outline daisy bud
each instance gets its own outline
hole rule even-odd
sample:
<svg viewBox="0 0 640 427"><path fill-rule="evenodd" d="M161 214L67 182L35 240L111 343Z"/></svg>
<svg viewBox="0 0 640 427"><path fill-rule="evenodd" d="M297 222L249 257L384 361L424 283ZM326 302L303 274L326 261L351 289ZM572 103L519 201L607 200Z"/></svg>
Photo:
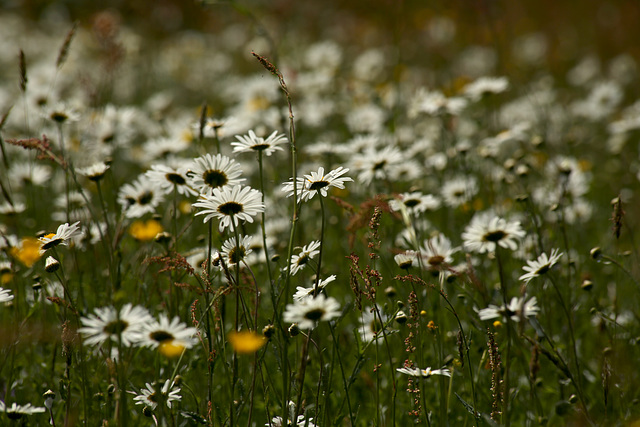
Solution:
<svg viewBox="0 0 640 427"><path fill-rule="evenodd" d="M45 399L44 404L47 409L51 410L52 406L53 406L53 402L55 398L55 394L52 390L48 389L43 395L44 399Z"/></svg>
<svg viewBox="0 0 640 427"><path fill-rule="evenodd" d="M45 267L45 271L49 273L52 273L56 271L60 268L60 263L54 257L50 256L46 259Z"/></svg>
<svg viewBox="0 0 640 427"><path fill-rule="evenodd" d="M601 248L599 247L595 247L590 250L590 255L592 259L597 260L602 254Z"/></svg>
<svg viewBox="0 0 640 427"><path fill-rule="evenodd" d="M176 375L174 379L173 380L173 385L176 386L180 386L181 384L183 379L181 375Z"/></svg>
<svg viewBox="0 0 640 427"><path fill-rule="evenodd" d="M148 406L144 406L142 410L143 415L147 417L152 417L153 415L153 410Z"/></svg>
<svg viewBox="0 0 640 427"><path fill-rule="evenodd" d="M399 323L399 324L403 324L406 323L407 319L407 317L405 313L401 310L396 314L395 321Z"/></svg>
<svg viewBox="0 0 640 427"><path fill-rule="evenodd" d="M397 293L396 289L394 287L390 286L385 289L385 293L387 297L391 299L395 297Z"/></svg>
<svg viewBox="0 0 640 427"><path fill-rule="evenodd" d="M577 403L579 399L577 395L575 394L573 394L569 397L569 401L572 405L573 404Z"/></svg>
<svg viewBox="0 0 640 427"><path fill-rule="evenodd" d="M165 231L164 231L157 234L156 233L155 240L156 242L161 244L168 243L171 241L171 234Z"/></svg>
<svg viewBox="0 0 640 427"><path fill-rule="evenodd" d="M586 291L590 291L593 287L593 285L592 281L586 279L582 282L581 287L582 289Z"/></svg>
<svg viewBox="0 0 640 427"><path fill-rule="evenodd" d="M275 329L273 325L269 324L263 328L262 333L265 338L269 339L274 335L275 331Z"/></svg>

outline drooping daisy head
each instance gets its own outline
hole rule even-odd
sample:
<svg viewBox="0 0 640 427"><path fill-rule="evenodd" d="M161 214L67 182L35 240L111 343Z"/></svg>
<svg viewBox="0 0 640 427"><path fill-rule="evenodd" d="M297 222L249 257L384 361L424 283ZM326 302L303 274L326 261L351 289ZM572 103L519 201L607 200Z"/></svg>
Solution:
<svg viewBox="0 0 640 427"><path fill-rule="evenodd" d="M237 141L232 142L231 144L234 148L233 153L254 152L262 152L265 156L270 156L278 150L282 151L283 150L280 146L288 141L284 134L277 135L277 131L275 131L265 139L256 135L253 130L249 130L248 135L236 135Z"/></svg>
<svg viewBox="0 0 640 427"><path fill-rule="evenodd" d="M196 215L205 215L204 223L214 217L219 219L219 229L221 232L226 228L232 226L237 227L240 221L253 223L253 217L259 213L264 211L264 205L262 202L262 193L247 186L234 185L233 187L227 186L220 188L214 188L211 196L207 195L201 195L200 199L192 205L195 207L202 208Z"/></svg>
<svg viewBox="0 0 640 427"><path fill-rule="evenodd" d="M288 304L284 313L283 318L285 322L297 324L300 329L309 329L313 328L321 321L327 321L339 316L341 314L340 309L340 304L332 297L325 297L322 293L314 298L306 298L293 304Z"/></svg>
<svg viewBox="0 0 640 427"><path fill-rule="evenodd" d="M467 250L480 253L494 252L498 246L512 250L517 250L518 241L524 237L526 233L521 227L519 222L510 222L502 218L485 213L474 216L471 222L466 228L462 235L464 242L464 246Z"/></svg>
<svg viewBox="0 0 640 427"><path fill-rule="evenodd" d="M213 195L213 190L223 188L228 186L231 187L239 185L245 179L239 177L243 174L239 164L228 157L218 154L214 156L210 154L206 155L196 158L187 174L191 187L198 189L201 195Z"/></svg>

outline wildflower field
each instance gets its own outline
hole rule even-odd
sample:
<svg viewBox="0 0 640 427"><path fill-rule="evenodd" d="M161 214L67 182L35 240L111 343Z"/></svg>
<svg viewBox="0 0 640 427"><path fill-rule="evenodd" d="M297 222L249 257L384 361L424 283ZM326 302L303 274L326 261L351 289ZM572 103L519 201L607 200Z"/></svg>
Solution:
<svg viewBox="0 0 640 427"><path fill-rule="evenodd" d="M546 14L523 2L435 2L432 8L415 1L346 2L238 1L148 1L84 5L80 2L10 2L0 13L0 426L538 426L640 426L640 263L638 221L640 214L640 81L636 2L571 2Z"/></svg>

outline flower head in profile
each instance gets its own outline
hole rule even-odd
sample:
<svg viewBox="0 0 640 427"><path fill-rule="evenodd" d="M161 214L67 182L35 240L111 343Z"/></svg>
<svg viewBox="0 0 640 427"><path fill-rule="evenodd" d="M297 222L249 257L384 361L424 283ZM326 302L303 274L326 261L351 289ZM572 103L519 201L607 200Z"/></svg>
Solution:
<svg viewBox="0 0 640 427"><path fill-rule="evenodd" d="M521 227L519 222L510 222L500 217L485 214L474 216L471 222L466 228L462 235L464 242L464 247L468 250L479 253L494 252L497 246L512 250L516 250L518 245L518 240L524 237L526 233Z"/></svg>
<svg viewBox="0 0 640 427"><path fill-rule="evenodd" d="M301 301L307 298L312 297L316 289L315 280L311 287L303 287L299 286L296 288L297 290L293 297L294 301ZM318 282L317 287L318 293L322 291L328 284L332 282L336 279L336 275L332 275L327 278Z"/></svg>
<svg viewBox="0 0 640 427"><path fill-rule="evenodd" d="M305 268L309 261L319 254L319 249L321 244L320 241L312 241L307 245L303 246L299 254L292 255L291 260L291 275L295 275L300 271Z"/></svg>
<svg viewBox="0 0 640 427"><path fill-rule="evenodd" d="M398 267L402 269L407 270L418 265L417 251L409 250L402 253L397 254L394 256L394 260L398 266Z"/></svg>
<svg viewBox="0 0 640 427"><path fill-rule="evenodd" d="M296 323L300 329L309 329L313 328L321 321L327 321L340 316L340 305L337 300L331 297L325 297L322 293L313 298L306 298L293 304L288 304L284 313L283 320L289 323Z"/></svg>
<svg viewBox="0 0 640 427"><path fill-rule="evenodd" d="M426 378L435 375L439 375L444 376L451 377L451 373L450 370L445 368L441 369L432 369L428 366L426 369L414 368L402 367L404 368L397 368L397 371L410 376Z"/></svg>
<svg viewBox="0 0 640 427"><path fill-rule="evenodd" d="M223 188L227 186L238 186L245 178L240 178L242 171L239 164L228 157L218 154L214 156L210 154L205 155L194 159L191 169L187 174L191 187L198 189L201 194L206 195L212 195L213 190Z"/></svg>
<svg viewBox="0 0 640 427"><path fill-rule="evenodd" d="M14 402L11 406L7 406L4 401L0 401L0 412L4 412L10 420L17 420L21 418L26 415L31 415L45 412L45 407L38 407L32 406L29 402L25 405L19 405Z"/></svg>
<svg viewBox="0 0 640 427"><path fill-rule="evenodd" d="M214 188L211 195L201 195L200 199L192 205L195 207L202 208L196 215L205 215L204 223L213 218L219 219L219 230L222 232L225 228L233 226L237 227L240 221L253 222L253 217L259 213L264 211L265 206L262 202L262 193L247 186L234 185L233 187L227 186L220 188Z"/></svg>
<svg viewBox="0 0 640 427"><path fill-rule="evenodd" d="M60 225L55 233L49 233L39 239L42 244L41 249L43 252L59 245L67 245L72 238L81 237L83 234L79 227L79 221L78 221L70 225L67 223Z"/></svg>
<svg viewBox="0 0 640 427"><path fill-rule="evenodd" d="M90 314L86 317L80 319L82 326L77 331L85 337L85 343L89 345L100 345L110 340L116 344L120 338L123 345L128 347L139 343L140 337L140 333L143 329L146 323L152 322L153 320L146 308L127 303L119 310L113 307L104 307L95 309L95 314Z"/></svg>
<svg viewBox="0 0 640 427"><path fill-rule="evenodd" d="M145 405L149 407L153 410L155 410L159 404L163 404L170 408L172 407L172 403L181 400L181 395L179 394L181 390L172 380L166 380L160 387L160 383L150 384L152 383L146 383L146 389L141 389L140 393L135 396L134 399L136 405Z"/></svg>
<svg viewBox="0 0 640 427"><path fill-rule="evenodd" d="M298 177L296 187L298 202L307 201L313 198L316 194L320 193L322 197L327 197L329 187L335 187L340 189L344 189L344 183L353 181L350 177L342 176L350 170L342 167L339 167L325 174L324 168L320 167L317 172L312 172L302 177ZM282 191L287 193L287 197L294 196L294 191L293 180L283 184Z"/></svg>
<svg viewBox="0 0 640 427"><path fill-rule="evenodd" d="M267 138L258 137L252 130L249 130L248 135L243 136L239 135L236 135L237 141L232 142L231 144L234 148L233 153L252 152L261 152L268 156L270 156L278 150L282 151L282 149L279 145L286 143L288 141L284 134L278 135L276 130Z"/></svg>
<svg viewBox="0 0 640 427"><path fill-rule="evenodd" d="M90 180L96 182L101 180L104 176L106 172L110 167L110 165L108 165L103 162L98 162L83 168L76 169L76 172L81 175L86 177Z"/></svg>
<svg viewBox="0 0 640 427"><path fill-rule="evenodd" d="M0 303L3 303L8 302L14 299L14 295L11 295L11 290L0 287Z"/></svg>
<svg viewBox="0 0 640 427"><path fill-rule="evenodd" d="M538 277L547 273L559 260L562 257L563 253L559 253L559 249L552 249L552 251L548 257L546 253L542 253L536 260L530 261L526 261L528 265L523 267L523 270L527 273L519 277L519 280L522 280L528 284L533 278Z"/></svg>
<svg viewBox="0 0 640 427"><path fill-rule="evenodd" d="M478 311L478 313L480 320L489 320L501 317L506 318L508 317L515 322L519 322L521 318L535 317L538 313L540 309L537 305L537 300L535 296L529 299L513 297L507 306L498 306L491 304L486 308Z"/></svg>

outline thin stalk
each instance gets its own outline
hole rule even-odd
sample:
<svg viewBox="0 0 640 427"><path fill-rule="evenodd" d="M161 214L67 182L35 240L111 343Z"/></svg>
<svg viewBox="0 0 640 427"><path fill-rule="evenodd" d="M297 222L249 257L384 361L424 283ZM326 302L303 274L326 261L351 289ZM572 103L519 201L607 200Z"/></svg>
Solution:
<svg viewBox="0 0 640 427"><path fill-rule="evenodd" d="M505 357L505 364L504 379L505 383L504 392L504 398L502 414L502 423L508 427L510 426L509 408L510 398L510 372L511 356L512 334L512 327L511 323L512 321L510 316L506 316L507 346ZM497 246L495 253L498 265L500 283L500 287L503 299L504 307L508 307L506 285L500 253L500 250Z"/></svg>

